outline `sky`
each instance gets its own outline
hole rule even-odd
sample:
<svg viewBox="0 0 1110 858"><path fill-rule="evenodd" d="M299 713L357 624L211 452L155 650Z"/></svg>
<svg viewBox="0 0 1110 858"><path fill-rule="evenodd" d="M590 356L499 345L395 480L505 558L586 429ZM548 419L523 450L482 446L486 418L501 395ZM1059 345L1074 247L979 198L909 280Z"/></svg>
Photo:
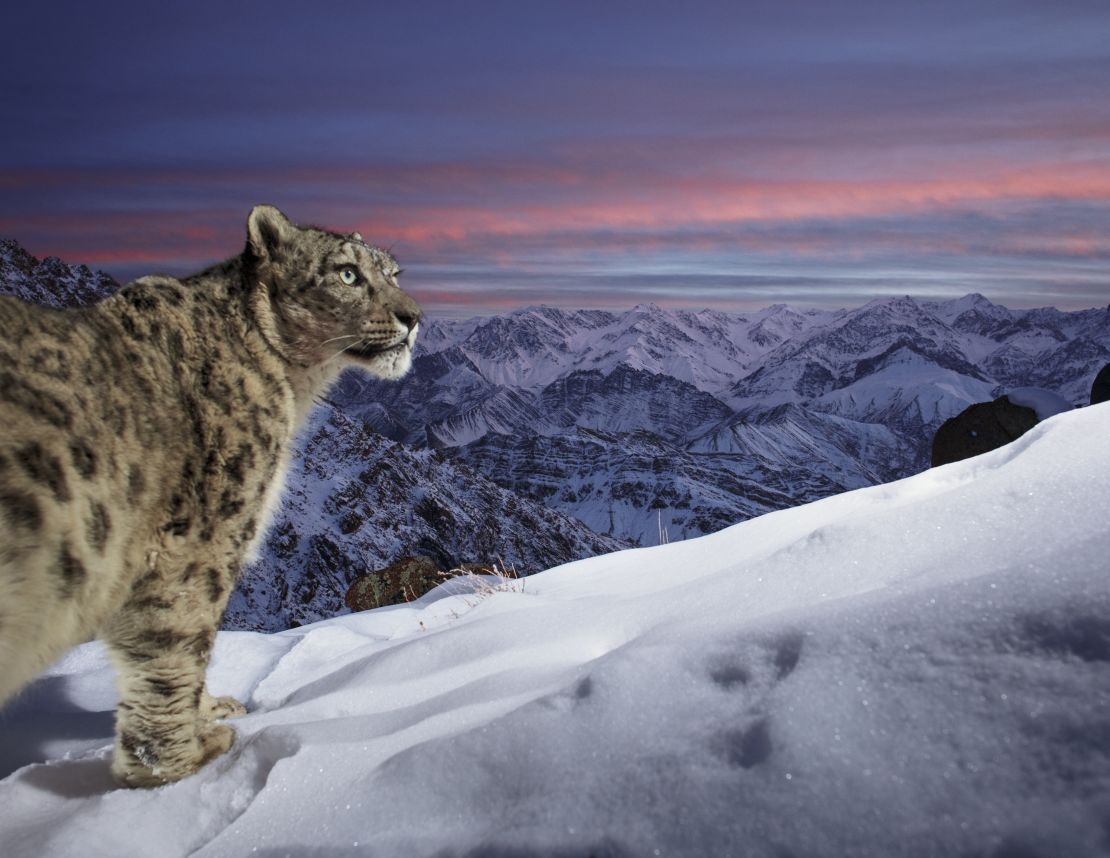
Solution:
<svg viewBox="0 0 1110 858"><path fill-rule="evenodd" d="M403 283L431 314L471 316L533 304L621 309L649 300L664 306L748 310L780 302L802 307L842 307L901 293L934 300L976 292L1011 307L1085 308L1110 304L1110 4L1102 0L751 2L320 2L18 3L6 11L0 79L5 129L0 138L0 236L15 238L37 256L54 255L105 270L122 281L151 272L186 274L241 251L249 209L258 202L275 203L297 222L362 232L370 242L391 248L405 269Z"/></svg>

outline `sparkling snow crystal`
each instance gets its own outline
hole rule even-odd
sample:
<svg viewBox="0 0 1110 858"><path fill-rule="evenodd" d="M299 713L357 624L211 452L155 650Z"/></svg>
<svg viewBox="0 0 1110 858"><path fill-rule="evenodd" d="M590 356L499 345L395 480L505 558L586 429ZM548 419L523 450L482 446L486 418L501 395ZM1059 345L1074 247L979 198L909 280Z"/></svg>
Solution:
<svg viewBox="0 0 1110 858"><path fill-rule="evenodd" d="M99 644L81 646L48 672L3 715L0 838L5 856L473 856L908 856L1088 856L1108 854L1110 791L1110 540L1104 514L1110 506L1110 404L1082 409L1041 424L1004 449L905 479L767 515L700 539L597 557L532 576L521 589L484 595L436 591L415 603L331 620L280 634L221 633L210 675L211 689L250 701L233 750L191 778L155 791L116 791L107 774L113 682Z"/></svg>

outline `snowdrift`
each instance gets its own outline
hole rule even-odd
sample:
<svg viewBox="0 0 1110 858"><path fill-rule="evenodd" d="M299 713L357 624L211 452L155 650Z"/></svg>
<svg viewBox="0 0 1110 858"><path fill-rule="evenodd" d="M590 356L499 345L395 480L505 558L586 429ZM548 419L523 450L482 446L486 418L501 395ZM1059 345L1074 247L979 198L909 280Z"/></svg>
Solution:
<svg viewBox="0 0 1110 858"><path fill-rule="evenodd" d="M99 644L79 646L0 715L0 851L6 856L721 856L843 855L1074 856L1110 854L1110 477L1110 404L1054 416L1005 449L900 481L773 513L697 540L599 557L553 569L493 595L437 591L410 605L349 616L278 634L221 633L210 673L211 690L247 701L234 750L190 779L152 792L117 791L108 778L113 682Z"/></svg>

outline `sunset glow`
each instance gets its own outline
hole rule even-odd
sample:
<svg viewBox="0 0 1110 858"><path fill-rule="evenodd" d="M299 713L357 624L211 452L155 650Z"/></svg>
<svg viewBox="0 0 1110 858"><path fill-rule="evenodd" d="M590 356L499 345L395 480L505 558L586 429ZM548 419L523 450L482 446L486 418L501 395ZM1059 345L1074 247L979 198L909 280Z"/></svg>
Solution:
<svg viewBox="0 0 1110 858"><path fill-rule="evenodd" d="M664 4L420 4L412 10L358 3L332 15L310 15L295 4L202 4L179 14L65 4L65 16L27 8L13 12L22 38L0 59L10 127L0 142L0 235L17 239L32 252L99 267L124 280L151 271L186 273L240 250L246 213L256 202L274 202L299 222L359 230L403 259L408 287L434 311L467 316L531 303L623 307L645 300L736 309L776 302L840 307L883 294L953 296L976 290L1011 306L1089 307L1110 302L1110 6L1087 3L855 3L773 6L702 2L681 13Z"/></svg>

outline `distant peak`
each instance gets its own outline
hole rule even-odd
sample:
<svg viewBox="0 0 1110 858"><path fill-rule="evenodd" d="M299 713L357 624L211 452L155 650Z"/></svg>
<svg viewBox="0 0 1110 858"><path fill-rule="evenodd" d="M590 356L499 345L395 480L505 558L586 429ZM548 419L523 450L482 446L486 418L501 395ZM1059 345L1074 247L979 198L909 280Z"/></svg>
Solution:
<svg viewBox="0 0 1110 858"><path fill-rule="evenodd" d="M119 284L105 273L93 271L86 266L69 264L52 255L40 260L27 251L17 240L0 237L0 294L13 295L25 301L53 307L77 306L94 303L119 288Z"/></svg>
<svg viewBox="0 0 1110 858"><path fill-rule="evenodd" d="M957 298L943 303L942 306L957 314L971 310L986 311L1001 307L976 291Z"/></svg>
<svg viewBox="0 0 1110 858"><path fill-rule="evenodd" d="M919 307L917 301L912 297L908 295L883 297L873 299L867 302L861 309L871 309L879 307L892 307L896 308L901 307Z"/></svg>
<svg viewBox="0 0 1110 858"><path fill-rule="evenodd" d="M800 315L796 309L784 303L778 303L767 306L751 315L751 318L759 320L757 324L761 324L766 321L771 320L782 320L784 317L788 319Z"/></svg>
<svg viewBox="0 0 1110 858"><path fill-rule="evenodd" d="M976 292L972 292L967 294L953 302L954 306L959 306L964 308L981 307L991 307L996 305L980 293Z"/></svg>
<svg viewBox="0 0 1110 858"><path fill-rule="evenodd" d="M0 256L12 260L20 260L32 264L37 265L39 261L22 246L17 240L9 238L0 238Z"/></svg>

